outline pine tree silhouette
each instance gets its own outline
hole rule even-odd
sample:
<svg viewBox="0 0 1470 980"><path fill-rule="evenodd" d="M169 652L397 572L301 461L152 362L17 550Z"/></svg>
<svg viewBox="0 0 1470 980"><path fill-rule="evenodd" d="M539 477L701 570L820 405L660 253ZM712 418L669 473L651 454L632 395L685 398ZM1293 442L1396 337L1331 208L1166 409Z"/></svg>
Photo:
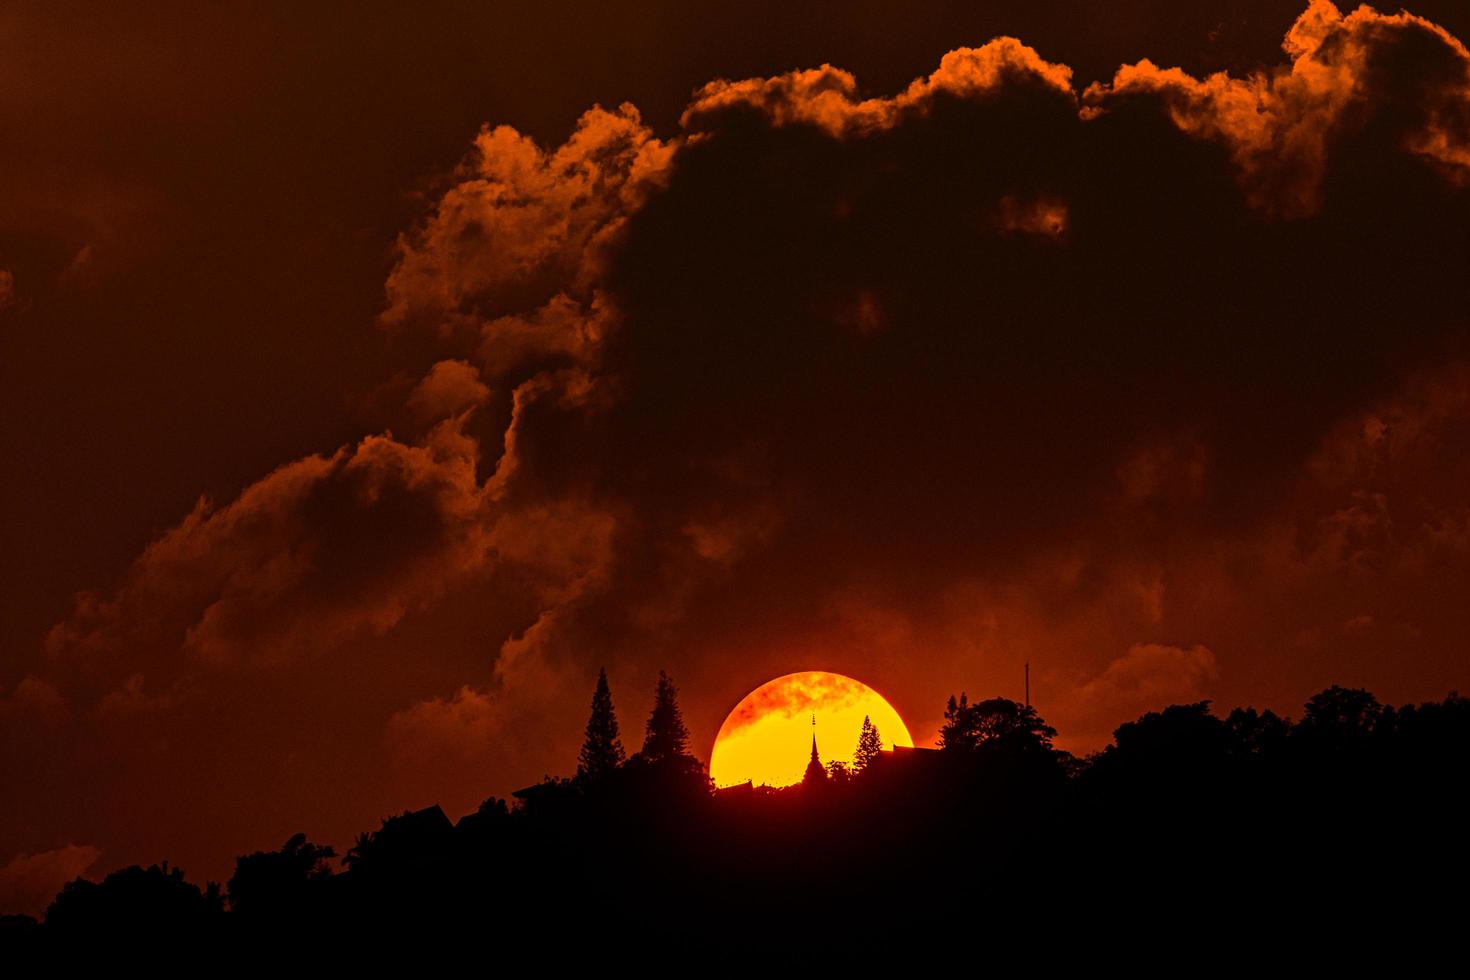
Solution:
<svg viewBox="0 0 1470 980"><path fill-rule="evenodd" d="M853 761L853 771L862 772L866 770L881 758L882 742L878 728L871 722L870 717L865 716Z"/></svg>
<svg viewBox="0 0 1470 980"><path fill-rule="evenodd" d="M647 723L642 755L653 762L687 755L687 746L689 735L677 703L677 688L665 672L660 671L655 694L655 703Z"/></svg>
<svg viewBox="0 0 1470 980"><path fill-rule="evenodd" d="M625 752L621 743L619 728L604 668L600 669L585 732L585 740L578 757L577 778L585 780L596 780L606 776L617 769L625 761Z"/></svg>

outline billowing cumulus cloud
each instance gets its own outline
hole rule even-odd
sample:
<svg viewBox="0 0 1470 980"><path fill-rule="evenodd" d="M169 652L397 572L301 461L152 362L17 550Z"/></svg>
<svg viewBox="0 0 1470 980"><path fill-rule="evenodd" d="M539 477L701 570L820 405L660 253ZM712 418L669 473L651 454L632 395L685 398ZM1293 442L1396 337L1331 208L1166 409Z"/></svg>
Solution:
<svg viewBox="0 0 1470 980"><path fill-rule="evenodd" d="M487 376L496 379L538 355L576 355L595 340L596 329L581 322L596 319L598 281L606 247L631 212L659 185L673 148L655 138L631 105L610 112L597 107L587 112L566 144L549 153L508 126L484 127L457 175L460 179L441 197L424 225L399 240L400 258L386 284L388 305L382 319L390 328L423 325L448 338L459 332L483 333Z"/></svg>
<svg viewBox="0 0 1470 980"><path fill-rule="evenodd" d="M1371 129L1374 139L1437 164L1457 184L1470 178L1470 55L1459 41L1432 23L1404 12L1387 17L1365 6L1344 17L1329 0L1315 0L1286 36L1284 46L1292 65L1238 79L1221 73L1199 81L1177 68L1162 69L1148 61L1120 68L1110 87L1098 86L1087 93L1095 103L1143 92L1162 98L1177 126L1228 147L1255 204L1289 216L1309 215L1319 207L1333 142L1341 144Z"/></svg>
<svg viewBox="0 0 1470 980"><path fill-rule="evenodd" d="M449 423L437 430L427 446L408 446L387 436L371 436L355 446L288 464L246 489L239 498L218 509L203 499L184 521L148 547L112 597L82 596L73 616L54 630L47 641L57 659L112 658L145 645L177 649L183 656L220 664L280 660L331 647L355 631L383 632L398 622L409 609L432 598L445 580L483 561L490 542L484 489L475 478L476 447Z"/></svg>
<svg viewBox="0 0 1470 980"><path fill-rule="evenodd" d="M827 64L816 70L795 71L774 78L711 82L698 93L680 121L688 131L699 133L719 126L718 117L729 113L755 110L776 126L799 125L818 127L834 137L862 137L903 124L906 118L924 115L934 104L948 98L981 99L1009 87L1045 86L1071 99L1071 68L1046 62L1033 49L1012 38L1000 38L978 49L962 48L943 55L938 70L926 78L915 80L904 92L892 98L861 98L855 76Z"/></svg>
<svg viewBox="0 0 1470 980"><path fill-rule="evenodd" d="M630 105L613 114L597 108L583 117L572 139L550 154L509 127L484 128L475 142L475 152L462 169L463 179L442 197L424 228L400 242L402 258L387 283L389 306L384 318L392 322L420 312L432 314L467 311L480 298L542 278L558 283L579 278L591 244L621 215L626 185L647 165L646 154L657 154L658 145Z"/></svg>
<svg viewBox="0 0 1470 980"><path fill-rule="evenodd" d="M805 669L839 670L883 691L925 743L949 693L1018 695L1029 663L1033 700L1077 752L1098 748L1116 724L1167 701L1251 702L1287 711L1326 683L1368 684L1391 700L1437 696L1463 676L1464 604L1445 600L1470 579L1470 518L1461 499L1470 417L1462 354L1470 305L1465 48L1425 20L1314 3L1285 37L1285 64L1252 75L1196 77L1141 61L1080 92L1069 69L1010 37L950 52L934 72L884 97L835 66L709 83L695 93L677 132L657 136L631 106L587 111L564 144L549 148L506 126L486 127L421 221L401 236L381 315L382 342L430 352L403 390L407 428L283 465L220 506L202 503L50 632L46 669L5 695L3 719L50 718L77 760L112 762L88 733L106 730L108 751L161 752L201 780L210 745L176 737L202 716L294 711L300 737L251 716L246 786L331 787L370 818L438 798L457 806L570 766L595 669L607 665L626 732L635 726L659 666L678 680L697 746L709 744L726 708L769 677Z"/></svg>

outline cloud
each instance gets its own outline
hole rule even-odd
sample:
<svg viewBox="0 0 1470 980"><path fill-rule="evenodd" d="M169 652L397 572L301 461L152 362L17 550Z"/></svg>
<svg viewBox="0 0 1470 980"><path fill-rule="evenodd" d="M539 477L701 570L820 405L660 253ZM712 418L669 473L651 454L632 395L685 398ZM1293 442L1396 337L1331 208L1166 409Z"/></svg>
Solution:
<svg viewBox="0 0 1470 980"><path fill-rule="evenodd" d="M15 287L15 281L12 271L5 269L0 269L0 314L16 306L18 302Z"/></svg>
<svg viewBox="0 0 1470 980"><path fill-rule="evenodd" d="M436 422L481 404L489 397L490 389L481 382L478 369L462 360L445 360L435 364L413 390L408 399L408 407L422 420Z"/></svg>
<svg viewBox="0 0 1470 980"><path fill-rule="evenodd" d="M483 688L463 684L453 695L424 698L395 712L386 721L384 744L390 764L412 799L441 803L459 812L474 808L496 786L502 795L558 771L561 757L558 741L548 739L542 724L547 717L576 718L585 705L587 679L585 667L547 647L554 640L559 612L553 608L520 635L510 637L502 647L493 682Z"/></svg>
<svg viewBox="0 0 1470 980"><path fill-rule="evenodd" d="M1055 239L1060 237L1065 233L1067 222L1067 208L1065 202L1053 197L1043 196L1027 199L1007 195L1000 199L997 208L996 223L1004 231L1048 237Z"/></svg>
<svg viewBox="0 0 1470 980"><path fill-rule="evenodd" d="M1111 100L1143 93L1163 98L1175 123L1191 134L1223 143L1230 151L1255 204L1291 218L1310 214L1319 208L1332 143L1341 143L1372 128L1398 147L1431 160L1457 183L1470 178L1470 52L1444 29L1411 14L1383 15L1364 5L1345 17L1329 0L1314 0L1286 35L1283 45L1292 65L1238 79L1220 72L1201 81L1176 68L1162 69L1147 60L1120 68L1110 86L1096 85L1086 93L1090 104L1106 107Z"/></svg>
<svg viewBox="0 0 1470 980"><path fill-rule="evenodd" d="M135 562L113 596L79 596L74 614L50 632L47 643L53 657L104 659L145 644L177 649L187 657L219 665L275 662L327 650L357 631L381 633L396 624L411 609L431 600L453 577L482 563L492 542L485 489L476 479L477 446L448 422L423 446L404 445L388 435L370 437L327 456L313 456L285 465L245 489L237 499L219 509L202 499L187 518L150 545Z"/></svg>
<svg viewBox="0 0 1470 980"><path fill-rule="evenodd" d="M41 917L52 899L64 884L84 874L101 856L101 850L95 846L70 844L60 848L32 854L20 853L0 870L0 912L11 914L21 913Z"/></svg>
<svg viewBox="0 0 1470 980"><path fill-rule="evenodd" d="M653 137L634 107L625 104L613 113L597 107L583 115L569 141L549 153L509 126L484 127L459 172L460 180L440 198L425 225L399 239L399 259L386 284L388 303L382 319L391 326L419 320L446 331L465 320L477 322L542 304L566 289L584 293L596 271L599 253L624 219L660 181L671 149Z"/></svg>
<svg viewBox="0 0 1470 980"><path fill-rule="evenodd" d="M479 785L484 785L507 749L507 735L511 734L513 722L505 705L494 694L465 685L452 696L424 699L395 713L388 719L385 736L391 763L402 773L421 779L428 773L439 777L438 783L465 783L462 778L443 778L450 773L480 773ZM457 808L462 810L475 801L463 800Z"/></svg>
<svg viewBox="0 0 1470 980"><path fill-rule="evenodd" d="M481 329L481 342L477 353L487 375L493 378L525 377L541 367L594 364L603 338L610 327L611 312L603 299L596 295L586 306L559 292L543 305L525 313L500 316L486 322Z"/></svg>
<svg viewBox="0 0 1470 980"><path fill-rule="evenodd" d="M32 675L22 679L8 695L0 695L0 722L15 722L31 726L50 727L66 719L70 713L67 703L54 685L46 680Z"/></svg>
<svg viewBox="0 0 1470 980"><path fill-rule="evenodd" d="M1131 647L1124 656L1112 661L1101 674L1083 683L1076 691L1074 704L1069 709L1079 734L1091 730L1083 719L1109 727L1120 721L1174 704L1191 703L1207 699L1219 673L1217 658L1208 648L1198 645L1186 648L1156 644L1139 644Z"/></svg>
<svg viewBox="0 0 1470 980"><path fill-rule="evenodd" d="M1015 39L1003 36L977 48L958 48L943 55L938 70L926 78L914 80L905 91L892 98L859 99L857 81L852 74L828 65L769 78L711 82L701 89L680 120L686 130L697 133L724 126L720 117L745 110L757 111L776 127L797 124L815 126L835 137L859 137L894 128L910 117L928 112L934 103L944 99L980 99L1005 88L1041 85L1072 97L1071 68L1042 60L1035 50Z"/></svg>

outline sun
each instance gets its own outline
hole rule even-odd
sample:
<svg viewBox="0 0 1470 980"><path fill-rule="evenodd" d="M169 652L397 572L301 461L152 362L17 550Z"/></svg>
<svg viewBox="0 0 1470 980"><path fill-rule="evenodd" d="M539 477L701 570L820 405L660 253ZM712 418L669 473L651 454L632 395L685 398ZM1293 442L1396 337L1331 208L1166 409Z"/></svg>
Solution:
<svg viewBox="0 0 1470 980"><path fill-rule="evenodd" d="M812 738L815 734L822 763L837 761L851 763L865 716L878 728L884 749L913 745L910 734L896 710L874 689L846 675L822 671L805 671L777 677L752 691L731 711L720 728L712 750L709 771L716 786L730 786L750 781L756 785L787 786L799 782L810 758Z"/></svg>

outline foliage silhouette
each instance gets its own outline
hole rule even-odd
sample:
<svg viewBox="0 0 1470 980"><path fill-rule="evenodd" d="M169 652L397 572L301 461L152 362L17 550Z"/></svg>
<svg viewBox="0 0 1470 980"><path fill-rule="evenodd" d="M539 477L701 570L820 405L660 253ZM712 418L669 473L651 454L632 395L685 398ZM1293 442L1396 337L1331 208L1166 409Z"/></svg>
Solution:
<svg viewBox="0 0 1470 980"><path fill-rule="evenodd" d="M957 701L952 695L946 705L945 722L940 731L940 748L952 751L974 751L999 744L1030 745L1040 750L1051 751L1051 742L1057 731L1044 723L1033 707L1002 698L995 698L971 704L963 691Z"/></svg>
<svg viewBox="0 0 1470 980"><path fill-rule="evenodd" d="M578 759L577 778L587 780L604 779L627 760L620 738L619 729L605 672L603 668L599 673L585 733L585 740Z"/></svg>
<svg viewBox="0 0 1470 980"><path fill-rule="evenodd" d="M851 896L870 896L860 945L965 942L982 923L987 933L1041 940L1070 936L1081 956L1083 926L1116 938L1146 922L1165 941L1209 929L1234 942L1274 921L1303 934L1319 919L1339 932L1350 923L1412 913L1420 930L1452 913L1456 904L1440 899L1467 871L1462 840L1470 740L1470 703L1453 693L1444 701L1390 708L1363 692L1331 687L1310 699L1300 722L1242 707L1221 720L1206 701L1165 707L1119 726L1105 751L1079 760L1053 747L1054 731L1032 708L1002 699L951 698L940 750L899 749L869 760L858 779L839 763L820 769L821 791L743 787L715 792L701 763L687 753L672 684L662 677L649 727L654 745L594 779L549 778L505 800L493 797L454 824L437 806L398 814L359 838L333 874L331 849L295 835L279 850L241 856L228 886L228 911L216 887L199 888L167 865L126 868L96 883L79 879L65 886L39 924L19 916L0 921L0 935L15 949L133 948L153 941L262 952L340 935L347 953L367 955L384 946L483 938L509 952L554 928L570 949L645 956L652 950L785 949L850 927ZM922 902L893 904L877 918L877 896L920 895ZM1041 941L1027 946L1049 962L1065 954ZM1061 895L1072 912L1050 914Z"/></svg>
<svg viewBox="0 0 1470 980"><path fill-rule="evenodd" d="M689 735L677 702L677 688L665 672L660 671L656 687L654 705L646 725L644 742L641 753L646 760L659 761L688 755L688 743Z"/></svg>
<svg viewBox="0 0 1470 980"><path fill-rule="evenodd" d="M882 740L877 726L865 715L854 755L853 770L859 773L866 771L869 767L880 761L882 754Z"/></svg>
<svg viewBox="0 0 1470 980"><path fill-rule="evenodd" d="M257 852L237 858L235 873L227 884L227 894L231 911L247 915L254 914L288 915L298 910L307 902L312 883L331 876L333 871L329 861L337 856L332 846L321 846L310 843L302 833L290 838L279 851Z"/></svg>
<svg viewBox="0 0 1470 980"><path fill-rule="evenodd" d="M1312 696L1306 703L1303 717L1298 726L1298 733L1303 737L1311 739L1324 749L1334 751L1348 751L1367 744L1384 715L1384 708L1371 693L1360 689L1347 689L1335 685Z"/></svg>
<svg viewBox="0 0 1470 980"><path fill-rule="evenodd" d="M48 936L64 939L138 942L168 938L179 933L210 931L219 925L224 911L218 885L211 884L204 890L185 880L184 872L165 863L148 867L131 866L111 873L99 884L80 878L66 884L48 908L43 923Z"/></svg>

